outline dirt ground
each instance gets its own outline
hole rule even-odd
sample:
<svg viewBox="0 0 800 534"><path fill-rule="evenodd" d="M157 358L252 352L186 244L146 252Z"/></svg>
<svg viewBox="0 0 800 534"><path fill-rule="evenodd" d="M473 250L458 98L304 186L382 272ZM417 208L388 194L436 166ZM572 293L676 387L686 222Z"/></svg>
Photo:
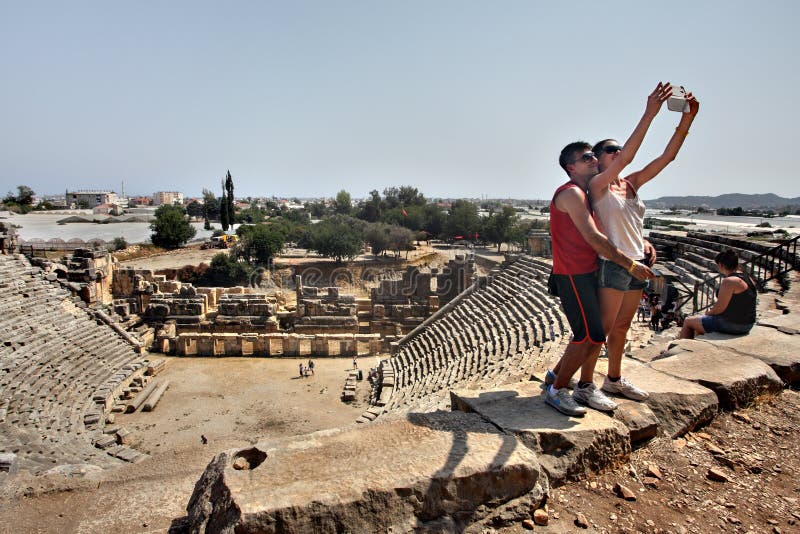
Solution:
<svg viewBox="0 0 800 534"><path fill-rule="evenodd" d="M215 249L200 249L199 246L192 246L173 251L163 252L152 255L147 255L128 260L123 260L119 263L124 267L132 267L138 269L150 269L155 270L175 268L180 268L186 265L198 265L201 263L210 263L213 256L221 252L227 253L227 250Z"/></svg>
<svg viewBox="0 0 800 534"><path fill-rule="evenodd" d="M135 252L143 255L130 259L125 259L124 255L120 255L120 264L125 267L156 270L181 268L187 265L198 265L202 263L210 263L213 256L221 252L228 253L228 249L200 249L198 245L193 245L173 251L159 251L154 254L148 254L144 251ZM435 249L428 245L419 244L416 249L408 253L408 259L404 253L401 261L397 263L402 270L405 263L414 264L418 261L434 253L438 256L427 261L442 265L457 254L464 254L464 249ZM324 261L333 261L309 252L306 256L281 256L274 258L277 266L293 266ZM359 262L386 264L386 258L376 259L372 254L363 254L354 259ZM502 255L492 255L490 250L486 249L486 254L497 260L498 258L502 261Z"/></svg>
<svg viewBox="0 0 800 534"><path fill-rule="evenodd" d="M797 430L800 425L800 393L785 389L777 398L765 400L750 408L732 413L722 413L707 427L676 440L659 438L634 451L629 464L580 483L566 485L552 491L546 505L549 517L548 526L535 526L535 531L555 533L576 532L669 533L747 532L800 533L800 450L797 439ZM507 534L528 532L519 521L497 529L497 533ZM627 500L615 488L618 483L632 491ZM577 512L585 518L586 530L576 524Z"/></svg>
<svg viewBox="0 0 800 534"><path fill-rule="evenodd" d="M343 403L339 398L347 373L352 367L352 358L314 358L315 374L300 378L299 363L308 364L308 359L290 358L195 358L167 357L169 363L166 371L158 376L158 381L169 380L170 385L157 409L160 413L140 412L116 415L115 426L126 427L142 437L142 442L137 448L149 454L156 454L161 450L197 446L202 433L211 442L230 440L256 441L260 439L295 435L352 423L368 406L368 388L365 382L360 383L362 396L352 403ZM361 357L360 362L364 372L377 364L375 357Z"/></svg>
<svg viewBox="0 0 800 534"><path fill-rule="evenodd" d="M185 515L185 508L195 483L212 456L226 449L245 446L263 440L301 434L351 424L367 407L369 386L365 379L357 384L357 401L345 403L338 399L347 374L353 365L352 358L315 358L315 375L299 378L299 364L309 360L294 358L188 358L168 357L168 367L156 379L170 381L170 386L153 413L116 414L115 425L132 431L142 439L136 448L152 455L144 462L90 475L83 479L70 479L62 476L20 477L12 487L3 486L0 502L0 533L51 532L166 532L173 519ZM375 357L361 357L357 363L365 371L376 363ZM206 436L208 444L201 444L201 434Z"/></svg>

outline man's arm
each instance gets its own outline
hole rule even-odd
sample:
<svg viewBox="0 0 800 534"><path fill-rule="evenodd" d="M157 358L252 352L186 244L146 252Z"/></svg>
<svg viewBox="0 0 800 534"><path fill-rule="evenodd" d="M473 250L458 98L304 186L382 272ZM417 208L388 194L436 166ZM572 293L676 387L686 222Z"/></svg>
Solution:
<svg viewBox="0 0 800 534"><path fill-rule="evenodd" d="M585 193L577 188L572 187L564 190L555 199L556 206L559 210L567 212L584 239L599 254L610 259L625 269L638 280L653 278L654 274L650 268L643 264L629 258L615 247L604 234L599 231L594 221L585 206Z"/></svg>
<svg viewBox="0 0 800 534"><path fill-rule="evenodd" d="M687 98L690 108L689 112L681 114L681 119L664 152L641 170L631 174L627 178L634 186L637 191L646 183L656 176L670 163L675 159L687 136L692 123L699 110L699 102L691 93L687 93Z"/></svg>
<svg viewBox="0 0 800 534"><path fill-rule="evenodd" d="M672 95L672 87L669 83L665 84L659 82L656 88L648 97L645 112L629 138L624 144L622 149L608 168L592 178L589 184L589 188L593 197L598 198L611 182L616 179L624 168L632 162L652 121L657 114L665 100Z"/></svg>

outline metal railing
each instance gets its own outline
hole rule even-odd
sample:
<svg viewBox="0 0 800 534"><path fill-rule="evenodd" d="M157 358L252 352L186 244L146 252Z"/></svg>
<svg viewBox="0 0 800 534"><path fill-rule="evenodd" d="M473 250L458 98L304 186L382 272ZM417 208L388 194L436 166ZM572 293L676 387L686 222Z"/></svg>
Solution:
<svg viewBox="0 0 800 534"><path fill-rule="evenodd" d="M777 278L785 288L784 274L800 268L800 260L797 253L799 235L770 249L744 263L742 270L750 275L754 280L759 291L764 292L767 282ZM703 281L695 282L692 297L693 315L709 308L713 305L722 275L708 275Z"/></svg>

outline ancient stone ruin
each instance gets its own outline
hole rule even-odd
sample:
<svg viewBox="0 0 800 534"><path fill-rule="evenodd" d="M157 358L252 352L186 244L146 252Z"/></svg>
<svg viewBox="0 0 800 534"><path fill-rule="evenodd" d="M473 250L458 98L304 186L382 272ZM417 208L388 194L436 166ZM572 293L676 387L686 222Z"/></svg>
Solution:
<svg viewBox="0 0 800 534"><path fill-rule="evenodd" d="M281 293L253 288L197 288L148 271L121 269L93 251L61 262L32 262L13 250L13 231L0 225L0 342L0 469L12 477L22 473L84 476L89 472L147 460L137 448L137 435L115 423L116 413L155 409L170 383L158 377L165 360L143 355L144 346L175 355L346 355L388 353L370 378L370 405L354 424L308 435L264 441L220 453L211 460L188 501L184 526L190 532L273 532L414 531L461 532L493 525L500 517L541 506L552 488L626 462L633 448L645 446L653 436L679 437L704 426L721 410L735 410L800 382L800 324L793 301L777 294L796 279L796 271L769 282L761 300L758 324L748 336L707 335L691 341L653 337L655 343L627 347L626 374L652 394L643 404L623 401L613 416L593 411L581 420L565 418L543 404L541 384L544 370L560 355L570 336L557 302L546 293L549 261L528 255L513 256L486 277L476 276L465 256L444 273L412 269L379 283L368 299L358 299L336 287L307 286L296 278L294 305ZM686 285L707 280L715 251L730 246L754 258L771 250L763 244L714 235L653 233L650 238L660 250L663 292L672 281ZM797 266L798 259L783 252L780 261ZM601 380L606 370L602 360L596 371Z"/></svg>
<svg viewBox="0 0 800 534"><path fill-rule="evenodd" d="M418 531L454 532L477 531L522 508L525 514L543 504L549 489L626 462L634 446L641 446L654 436L679 437L710 422L719 410L733 410L780 392L783 387L800 382L800 320L784 301L762 302L759 323L748 336L706 335L696 339L628 348L625 373L651 393L645 402L622 401L612 416L592 410L582 419L567 418L543 404L542 373L561 353L569 335L558 307L545 290L549 263L526 255L511 259L487 279L475 283L394 344L391 358L383 360L374 381L373 405L358 421L364 424L299 437L258 443L246 450L230 450L212 459L187 505L190 532ZM664 267L672 277L696 267L708 272L706 261L722 245L748 250L749 244L690 236L668 237L678 256ZM327 466L310 472L299 467L324 456ZM604 360L596 368L601 380L605 372ZM667 239L655 234L654 239L661 248ZM242 455L259 458L254 462L240 460Z"/></svg>

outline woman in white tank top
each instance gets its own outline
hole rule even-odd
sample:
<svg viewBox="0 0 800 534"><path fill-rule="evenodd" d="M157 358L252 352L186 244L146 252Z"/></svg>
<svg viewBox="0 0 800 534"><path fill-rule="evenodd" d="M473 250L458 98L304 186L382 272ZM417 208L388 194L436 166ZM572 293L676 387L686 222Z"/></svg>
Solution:
<svg viewBox="0 0 800 534"><path fill-rule="evenodd" d="M614 245L631 258L644 259L643 223L645 207L638 193L641 187L653 178L675 158L699 109L699 102L690 92L686 95L690 111L681 114L680 122L662 154L640 170L625 177L610 176L589 182L589 192L598 226ZM640 302L643 286L621 267L601 258L598 274L599 298L604 328L607 336L608 370L602 389L607 392L620 394L635 400L644 400L650 395L622 377L621 362L627 333ZM593 149L598 159L598 166L601 173L617 156L622 148L616 140L608 139L598 143Z"/></svg>

